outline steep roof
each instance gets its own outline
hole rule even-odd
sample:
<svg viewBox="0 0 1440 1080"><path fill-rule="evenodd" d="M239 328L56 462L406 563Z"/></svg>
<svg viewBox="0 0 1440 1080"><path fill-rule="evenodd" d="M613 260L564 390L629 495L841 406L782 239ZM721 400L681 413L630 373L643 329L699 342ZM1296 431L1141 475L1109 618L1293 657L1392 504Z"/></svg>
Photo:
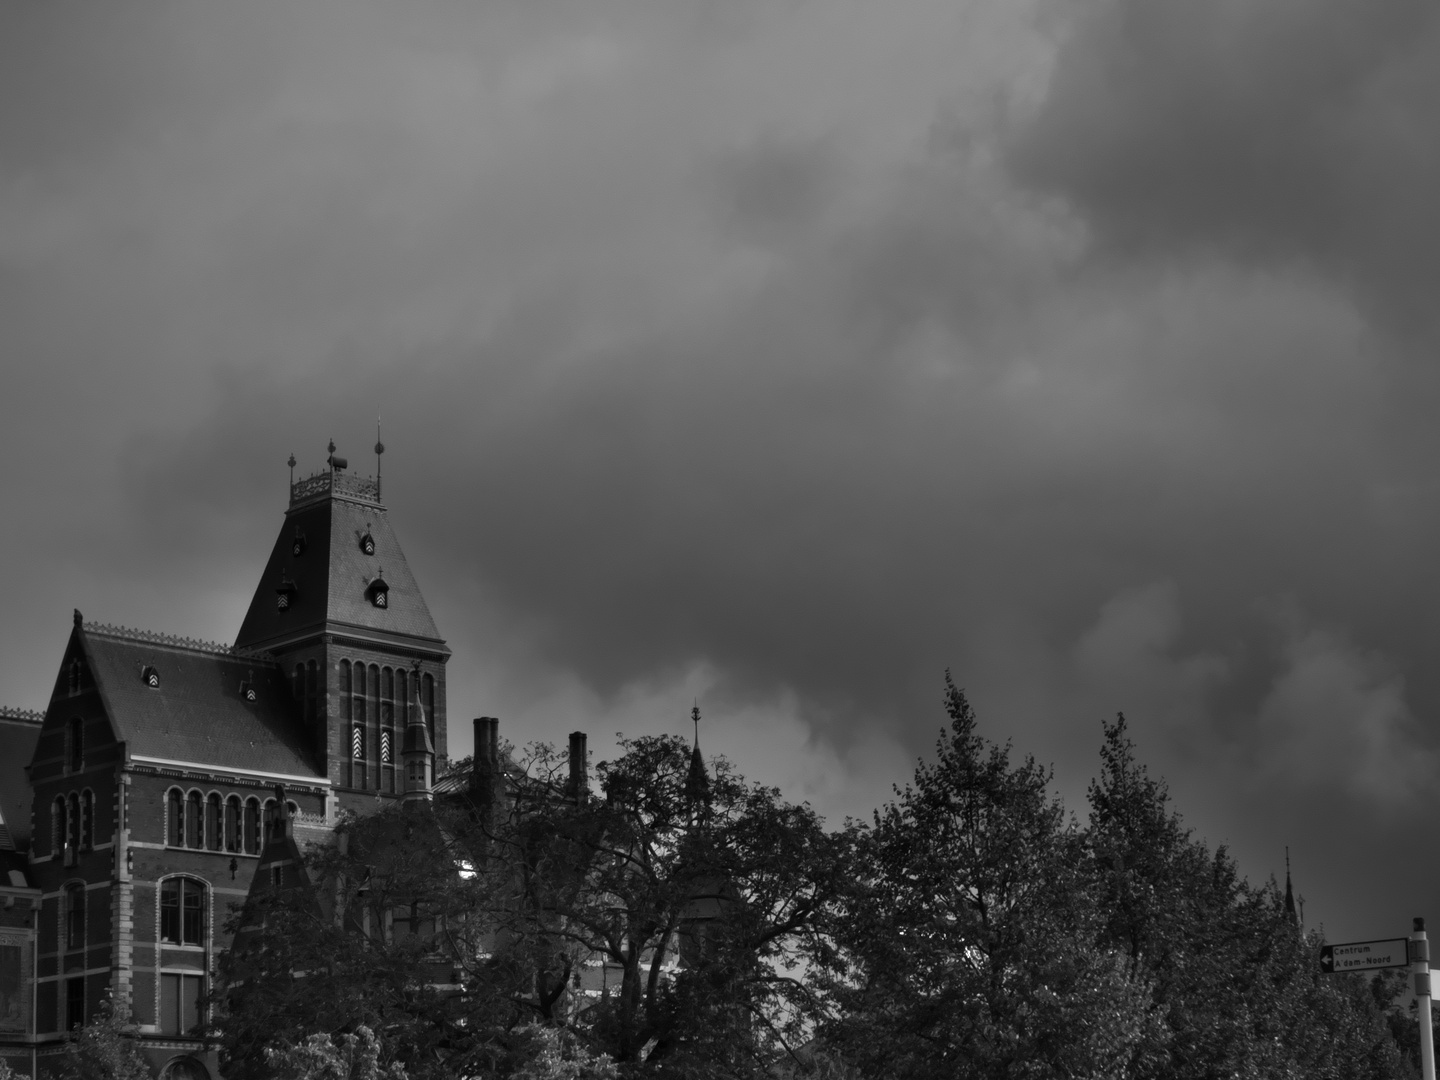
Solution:
<svg viewBox="0 0 1440 1080"><path fill-rule="evenodd" d="M43 712L5 708L0 708L0 812L3 816L0 839L0 849L10 846L23 851L28 849L30 837L32 790L25 770L33 758L44 717Z"/></svg>
<svg viewBox="0 0 1440 1080"><path fill-rule="evenodd" d="M130 755L208 764L213 768L321 778L308 750L300 716L285 677L270 658L223 646L85 622L75 630L117 736L126 743ZM145 669L153 667L159 686L148 685ZM242 687L255 691L250 701Z"/></svg>
<svg viewBox="0 0 1440 1080"><path fill-rule="evenodd" d="M235 643L242 648L268 648L323 632L351 634L407 644L440 654L449 655L372 483L337 474L322 473L292 486L292 502ZM277 607L277 590L284 581L294 586L287 611ZM380 578L388 588L384 608L372 602L372 587ZM366 551L363 541L367 534L373 543L373 554Z"/></svg>

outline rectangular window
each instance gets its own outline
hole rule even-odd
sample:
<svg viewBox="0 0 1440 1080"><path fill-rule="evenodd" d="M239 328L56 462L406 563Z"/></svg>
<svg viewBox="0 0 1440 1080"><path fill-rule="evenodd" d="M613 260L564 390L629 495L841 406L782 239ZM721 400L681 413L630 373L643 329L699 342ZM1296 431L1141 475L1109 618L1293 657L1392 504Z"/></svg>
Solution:
<svg viewBox="0 0 1440 1080"><path fill-rule="evenodd" d="M364 730L361 725L357 724L352 727L351 740L352 757L357 760L363 760L365 756L364 751Z"/></svg>
<svg viewBox="0 0 1440 1080"><path fill-rule="evenodd" d="M161 883L161 940L165 943L175 945L204 945L205 896L203 883L187 878L173 878Z"/></svg>
<svg viewBox="0 0 1440 1080"><path fill-rule="evenodd" d="M194 1032L201 1020L199 1003L203 992L203 978L197 974L161 973L161 1006L160 1025L162 1035L182 1035Z"/></svg>
<svg viewBox="0 0 1440 1080"><path fill-rule="evenodd" d="M66 979L66 998L65 1025L67 1030L84 1025L85 1021L85 981L83 976Z"/></svg>

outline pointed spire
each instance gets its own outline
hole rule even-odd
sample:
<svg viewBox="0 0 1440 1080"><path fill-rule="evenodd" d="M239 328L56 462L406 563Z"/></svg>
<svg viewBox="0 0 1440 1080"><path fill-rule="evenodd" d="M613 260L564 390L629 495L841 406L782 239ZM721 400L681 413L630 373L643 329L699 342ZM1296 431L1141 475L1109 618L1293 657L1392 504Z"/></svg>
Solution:
<svg viewBox="0 0 1440 1080"><path fill-rule="evenodd" d="M708 802L710 791L709 778L698 743L698 724L701 716L697 704L692 709L691 716L695 731L693 748L685 788L686 798L692 802Z"/></svg>
<svg viewBox="0 0 1440 1080"><path fill-rule="evenodd" d="M407 804L432 801L433 767L435 754L417 685L412 707L408 712L403 739L401 757L405 772L402 801ZM413 663L418 673L418 660Z"/></svg>

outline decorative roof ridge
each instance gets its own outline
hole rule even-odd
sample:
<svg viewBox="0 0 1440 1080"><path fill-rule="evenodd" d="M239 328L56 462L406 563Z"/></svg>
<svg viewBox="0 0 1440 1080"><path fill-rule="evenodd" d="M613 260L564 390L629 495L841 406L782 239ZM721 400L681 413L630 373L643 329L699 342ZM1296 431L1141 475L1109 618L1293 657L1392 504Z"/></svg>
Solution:
<svg viewBox="0 0 1440 1080"><path fill-rule="evenodd" d="M15 720L36 723L43 723L46 713L42 710L35 710L4 706L0 706L0 719Z"/></svg>
<svg viewBox="0 0 1440 1080"><path fill-rule="evenodd" d="M119 639L223 656L262 661L274 661L273 653L262 650L253 650L225 644L158 632L86 621L82 625L86 632Z"/></svg>

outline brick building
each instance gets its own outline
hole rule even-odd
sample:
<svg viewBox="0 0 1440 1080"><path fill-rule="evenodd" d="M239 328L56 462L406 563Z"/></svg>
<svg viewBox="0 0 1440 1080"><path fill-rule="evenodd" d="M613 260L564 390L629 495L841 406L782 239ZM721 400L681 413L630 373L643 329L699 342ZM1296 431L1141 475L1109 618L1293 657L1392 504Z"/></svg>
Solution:
<svg viewBox="0 0 1440 1080"><path fill-rule="evenodd" d="M83 621L78 612L44 713L0 712L0 1056L21 1074L44 1074L61 1049L65 1030L92 1017L109 992L128 1002L153 1068L170 1079L216 1077L215 1059L191 1033L218 954L229 942L224 923L250 887L276 801L276 784L283 785L294 834L301 843L325 838L342 810L363 811L404 794L403 742L408 721L423 722L438 762L446 755L445 664L449 656L390 525L378 480L351 476L332 448L327 470L292 483L285 519L233 646L217 645Z"/></svg>

